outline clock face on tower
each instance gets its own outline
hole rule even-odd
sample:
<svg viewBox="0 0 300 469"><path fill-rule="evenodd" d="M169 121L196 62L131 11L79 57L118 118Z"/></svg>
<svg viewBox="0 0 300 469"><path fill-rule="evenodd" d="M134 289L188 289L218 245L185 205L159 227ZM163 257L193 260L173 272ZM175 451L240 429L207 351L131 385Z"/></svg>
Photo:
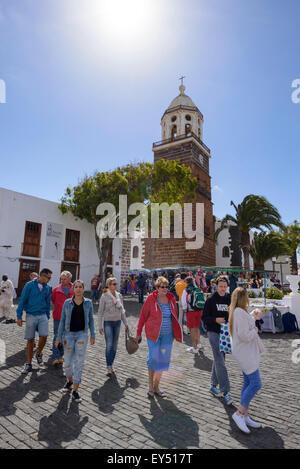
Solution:
<svg viewBox="0 0 300 469"><path fill-rule="evenodd" d="M200 164L203 166L204 162L204 159L202 154L200 154L199 157Z"/></svg>

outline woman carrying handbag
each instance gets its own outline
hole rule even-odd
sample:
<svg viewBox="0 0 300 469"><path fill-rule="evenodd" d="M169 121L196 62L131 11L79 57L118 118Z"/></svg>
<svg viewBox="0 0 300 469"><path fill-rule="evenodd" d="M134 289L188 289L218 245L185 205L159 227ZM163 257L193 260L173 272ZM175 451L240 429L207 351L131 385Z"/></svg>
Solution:
<svg viewBox="0 0 300 469"><path fill-rule="evenodd" d="M121 294L117 290L117 279L112 277L106 280L106 286L101 297L98 311L99 329L100 334L105 336L106 350L107 376L111 376L115 373L113 366L117 350L121 324L121 320L123 322L127 332L128 326L125 311Z"/></svg>

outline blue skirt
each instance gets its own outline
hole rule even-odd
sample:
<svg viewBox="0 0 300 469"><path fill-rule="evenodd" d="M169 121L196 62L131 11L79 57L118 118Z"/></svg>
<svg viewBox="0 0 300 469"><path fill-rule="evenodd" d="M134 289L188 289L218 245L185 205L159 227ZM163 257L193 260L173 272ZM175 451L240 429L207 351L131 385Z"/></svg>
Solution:
<svg viewBox="0 0 300 469"><path fill-rule="evenodd" d="M148 370L157 371L166 371L169 369L173 342L173 333L170 334L159 336L157 342L147 339L148 345L148 355L147 364Z"/></svg>

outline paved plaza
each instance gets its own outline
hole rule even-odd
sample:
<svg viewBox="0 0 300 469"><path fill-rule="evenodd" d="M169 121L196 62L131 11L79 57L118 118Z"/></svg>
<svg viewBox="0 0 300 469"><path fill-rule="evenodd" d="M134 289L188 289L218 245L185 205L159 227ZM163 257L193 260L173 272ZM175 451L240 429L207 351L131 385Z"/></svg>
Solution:
<svg viewBox="0 0 300 469"><path fill-rule="evenodd" d="M267 351L263 358L261 369L263 388L253 402L251 408L253 416L262 422L264 428L252 431L251 435L244 435L236 427L231 418L239 399L242 381L240 372L232 357L227 360L229 373L235 405L229 407L209 394L212 355L207 337L202 337L204 353L196 357L185 351L191 340L186 335L184 344L175 343L170 371L164 374L161 388L167 392L168 399L157 398L150 400L146 397L147 383L147 346L145 335L136 355L128 356L125 347L124 327L122 329L115 366L117 372L116 377L111 379L106 377L104 338L98 334L95 346L89 346L80 393L83 401L79 404L72 402L70 396L60 393L65 381L62 368L54 368L51 364L52 321L50 321L50 338L44 351L46 365L45 370L39 370L34 359L34 371L26 376L21 374L25 359L24 325L21 330L17 325L0 323L0 338L6 342L6 364L0 367L0 448L52 448L161 449L260 448L277 449L300 448L300 416L299 407L300 385L300 365L292 363L293 340L300 337L296 334L263 334L262 338ZM141 306L135 300L124 300L130 328L135 332Z"/></svg>

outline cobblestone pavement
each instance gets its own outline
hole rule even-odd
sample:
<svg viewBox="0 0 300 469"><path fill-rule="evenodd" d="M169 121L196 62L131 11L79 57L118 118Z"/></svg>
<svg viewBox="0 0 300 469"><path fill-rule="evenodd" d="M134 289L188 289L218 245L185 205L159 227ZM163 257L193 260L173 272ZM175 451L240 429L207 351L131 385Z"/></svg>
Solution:
<svg viewBox="0 0 300 469"><path fill-rule="evenodd" d="M34 361L34 371L27 376L21 375L25 357L24 325L21 330L17 325L0 323L0 338L6 342L6 363L0 367L0 448L105 448L109 449L146 448L150 449L233 448L300 448L300 418L299 405L300 383L300 365L292 364L292 341L300 335L266 334L262 336L267 351L261 365L263 388L253 402L251 409L253 417L262 422L264 428L252 431L251 435L244 435L236 427L231 418L239 401L242 380L240 371L231 356L227 361L232 389L231 393L235 404L229 407L209 394L212 355L207 338L203 336L204 353L195 357L185 351L191 340L186 335L184 344L175 343L170 371L164 374L161 387L167 392L168 398L148 400L146 396L147 384L147 345L144 337L139 351L130 357L125 350L124 328L122 328L115 366L117 373L115 378L106 378L104 339L98 335L94 347L89 345L81 390L83 401L79 404L72 402L69 395L62 395L61 390L65 381L62 368L54 368L51 364L52 320L50 338L44 350L46 369L39 371ZM140 309L136 301L125 301L130 327L135 331Z"/></svg>

